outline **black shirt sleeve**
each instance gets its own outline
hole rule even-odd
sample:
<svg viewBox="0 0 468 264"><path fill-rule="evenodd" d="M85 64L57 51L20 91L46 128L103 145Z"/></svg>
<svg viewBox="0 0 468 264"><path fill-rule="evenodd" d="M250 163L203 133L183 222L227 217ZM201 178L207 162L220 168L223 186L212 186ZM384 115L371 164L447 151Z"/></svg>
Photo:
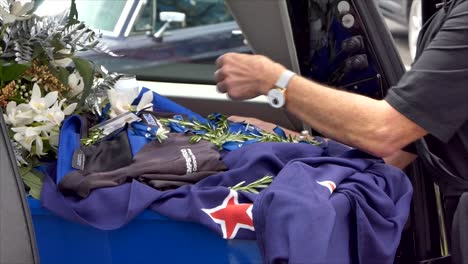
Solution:
<svg viewBox="0 0 468 264"><path fill-rule="evenodd" d="M422 45L423 51L411 69L402 78L396 87L390 89L385 99L390 105L431 134L446 144L454 134L468 119L468 1L464 1L453 8L446 18L439 31L427 45Z"/></svg>

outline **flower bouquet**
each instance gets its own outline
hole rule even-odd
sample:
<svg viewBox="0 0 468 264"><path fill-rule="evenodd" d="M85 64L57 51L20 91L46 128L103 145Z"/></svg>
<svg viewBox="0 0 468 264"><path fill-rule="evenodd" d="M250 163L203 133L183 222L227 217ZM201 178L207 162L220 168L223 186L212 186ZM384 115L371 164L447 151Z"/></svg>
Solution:
<svg viewBox="0 0 468 264"><path fill-rule="evenodd" d="M39 198L42 182L42 175L38 169L44 163L56 160L58 141L61 124L66 117L72 114L82 114L97 109L108 100L106 90L110 88L117 78L117 74L109 75L91 62L76 55L78 51L89 50L106 53L112 56L116 56L100 42L101 35L95 32L78 19L75 1L71 0L69 9L62 14L42 17L33 13L38 5L33 1L0 0L0 110L3 114L15 152L18 165L25 184L33 197Z"/></svg>

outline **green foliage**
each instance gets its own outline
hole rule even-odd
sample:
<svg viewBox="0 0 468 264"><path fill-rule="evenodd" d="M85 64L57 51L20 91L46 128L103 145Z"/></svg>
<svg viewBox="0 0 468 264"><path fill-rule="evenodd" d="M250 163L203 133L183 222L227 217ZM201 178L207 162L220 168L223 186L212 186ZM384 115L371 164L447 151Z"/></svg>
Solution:
<svg viewBox="0 0 468 264"><path fill-rule="evenodd" d="M253 193L259 193L259 189L264 189L268 187L271 183L273 181L273 177L271 176L266 176L256 181L244 186L245 182L246 181L243 181L239 183L234 186L230 187L229 188L236 191L241 191Z"/></svg>
<svg viewBox="0 0 468 264"><path fill-rule="evenodd" d="M29 189L29 190L28 194L32 196L32 197L36 199L40 199L40 195L42 188L44 177L42 173L37 170L32 168L31 166L26 166L28 167L22 166L24 167L20 167L20 173L22 177L24 183Z"/></svg>
<svg viewBox="0 0 468 264"><path fill-rule="evenodd" d="M18 79L30 66L30 64L14 64L9 63L5 64L0 64L0 80L3 82L10 82L10 81Z"/></svg>
<svg viewBox="0 0 468 264"><path fill-rule="evenodd" d="M93 84L94 75L94 71L92 65L89 61L79 58L74 57L72 59L78 72L79 72L83 79L84 83L84 88L82 94L81 99L79 103L78 108L81 108L84 104L86 99L90 93L91 92L91 88Z"/></svg>
<svg viewBox="0 0 468 264"><path fill-rule="evenodd" d="M89 131L89 134L87 138L84 138L80 140L82 145L87 146L92 145L96 143L106 136L103 129L93 129Z"/></svg>
<svg viewBox="0 0 468 264"><path fill-rule="evenodd" d="M274 142L293 143L297 143L299 140L290 136L284 138L277 134L264 131L260 131L260 136L252 133L233 133L229 132L230 121L223 115L216 117L211 115L207 118L214 122L214 126L209 122L205 123L201 123L195 120L194 121L190 121L171 119L160 119L161 123L167 126L171 122L181 125L194 132L194 135L190 137L189 141L192 143L196 143L203 139L212 143L222 149L223 145L228 142L245 142L251 140L257 140L260 142ZM308 138L308 139L301 140L314 145L319 145L319 142L314 140L313 138Z"/></svg>
<svg viewBox="0 0 468 264"><path fill-rule="evenodd" d="M75 0L71 0L71 3L70 10L68 18L68 22L67 26L70 26L74 24L78 23L78 13L76 5Z"/></svg>
<svg viewBox="0 0 468 264"><path fill-rule="evenodd" d="M49 71L62 83L67 84L68 82L68 78L70 74L67 69L66 69L62 67L49 67Z"/></svg>

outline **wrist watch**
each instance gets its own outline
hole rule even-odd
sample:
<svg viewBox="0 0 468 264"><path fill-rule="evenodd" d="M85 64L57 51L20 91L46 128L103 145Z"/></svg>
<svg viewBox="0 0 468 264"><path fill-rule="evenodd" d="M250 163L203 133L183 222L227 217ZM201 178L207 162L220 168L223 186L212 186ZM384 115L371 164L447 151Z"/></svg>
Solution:
<svg viewBox="0 0 468 264"><path fill-rule="evenodd" d="M285 93L287 87L291 79L296 75L293 71L285 70L281 75L275 85L267 94L268 101L271 106L275 108L280 108L284 106L286 102Z"/></svg>

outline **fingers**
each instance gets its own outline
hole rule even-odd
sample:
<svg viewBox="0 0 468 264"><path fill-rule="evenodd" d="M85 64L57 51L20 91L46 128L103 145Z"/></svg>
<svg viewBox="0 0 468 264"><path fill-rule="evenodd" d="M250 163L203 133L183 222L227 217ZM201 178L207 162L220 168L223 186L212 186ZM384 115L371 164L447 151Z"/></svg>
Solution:
<svg viewBox="0 0 468 264"><path fill-rule="evenodd" d="M226 54L219 56L216 61L215 64L217 67L217 68L221 68L227 63L225 62L231 61L229 60L237 54L233 53L226 53Z"/></svg>
<svg viewBox="0 0 468 264"><path fill-rule="evenodd" d="M216 68L221 68L223 66L224 62L224 57L227 55L225 54L220 56L216 59L215 64L218 67Z"/></svg>
<svg viewBox="0 0 468 264"><path fill-rule="evenodd" d="M223 69L219 69L214 72L214 79L216 83L221 82L226 78L225 70Z"/></svg>
<svg viewBox="0 0 468 264"><path fill-rule="evenodd" d="M217 91L220 93L226 93L228 89L227 83L223 81L226 79L225 69L222 67L226 64L226 60L230 60L228 58L233 55L231 53L227 53L223 55L222 55L217 59L215 63L218 69L214 73L214 79L216 83Z"/></svg>
<svg viewBox="0 0 468 264"><path fill-rule="evenodd" d="M216 85L217 91L220 93L226 93L228 88L225 82L217 82Z"/></svg>

